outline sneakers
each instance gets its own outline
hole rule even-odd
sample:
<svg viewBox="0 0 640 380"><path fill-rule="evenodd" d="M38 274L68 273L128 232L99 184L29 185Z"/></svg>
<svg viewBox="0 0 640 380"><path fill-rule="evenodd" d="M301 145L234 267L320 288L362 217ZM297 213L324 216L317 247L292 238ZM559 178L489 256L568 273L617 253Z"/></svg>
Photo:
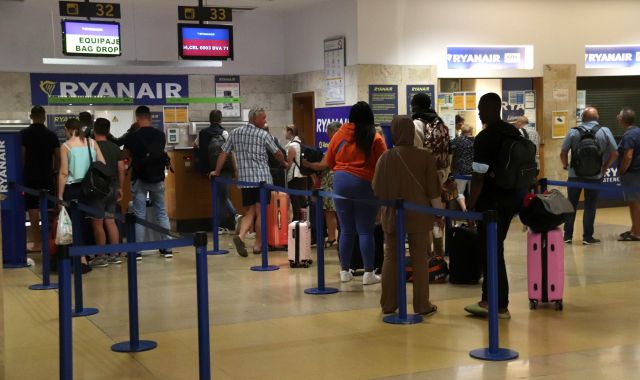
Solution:
<svg viewBox="0 0 640 380"><path fill-rule="evenodd" d="M141 262L142 260L142 255L139 253L137 253L136 256L136 261Z"/></svg>
<svg viewBox="0 0 640 380"><path fill-rule="evenodd" d="M340 273L340 281L344 283L349 282L353 279L353 276L351 272L347 270L341 270Z"/></svg>
<svg viewBox="0 0 640 380"><path fill-rule="evenodd" d="M109 264L106 257L100 256L98 256L89 261L89 266L93 268L99 268L108 267Z"/></svg>
<svg viewBox="0 0 640 380"><path fill-rule="evenodd" d="M469 305L464 308L465 311L475 316L480 317L486 318L488 315L488 308L485 302L480 302ZM506 308L502 308L504 309L499 309L498 316L499 319L510 319L511 317L509 310Z"/></svg>
<svg viewBox="0 0 640 380"><path fill-rule="evenodd" d="M243 257L247 257L248 253L245 245L239 235L235 235L233 238L233 243L238 254Z"/></svg>
<svg viewBox="0 0 640 380"><path fill-rule="evenodd" d="M110 255L106 257L106 259L108 264L121 264L122 262L121 258L119 256L115 255Z"/></svg>
<svg viewBox="0 0 640 380"><path fill-rule="evenodd" d="M583 245L587 245L596 244L600 243L600 240L592 237L593 238L583 240Z"/></svg>
<svg viewBox="0 0 640 380"><path fill-rule="evenodd" d="M160 254L163 255L164 258L167 259L173 258L173 254L171 250L160 249Z"/></svg>
<svg viewBox="0 0 640 380"><path fill-rule="evenodd" d="M241 224L243 219L243 215L237 214L235 216L235 233L237 236L240 232Z"/></svg>
<svg viewBox="0 0 640 380"><path fill-rule="evenodd" d="M564 241L565 244L572 244L572 239L570 238L565 238Z"/></svg>
<svg viewBox="0 0 640 380"><path fill-rule="evenodd" d="M376 284L381 282L381 277L373 272L365 272L363 276L362 281L363 285L369 285Z"/></svg>
<svg viewBox="0 0 640 380"><path fill-rule="evenodd" d="M230 232L230 230L226 228L220 227L218 229L218 235L222 235L229 234Z"/></svg>

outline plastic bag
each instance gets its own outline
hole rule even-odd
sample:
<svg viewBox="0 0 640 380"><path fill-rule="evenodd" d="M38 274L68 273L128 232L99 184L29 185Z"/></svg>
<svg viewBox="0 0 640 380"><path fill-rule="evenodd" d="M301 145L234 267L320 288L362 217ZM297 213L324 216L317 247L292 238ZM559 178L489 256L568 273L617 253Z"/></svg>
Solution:
<svg viewBox="0 0 640 380"><path fill-rule="evenodd" d="M58 217L58 221L57 225L55 241L56 245L69 245L73 243L73 237L72 222L70 217L65 207L62 206Z"/></svg>

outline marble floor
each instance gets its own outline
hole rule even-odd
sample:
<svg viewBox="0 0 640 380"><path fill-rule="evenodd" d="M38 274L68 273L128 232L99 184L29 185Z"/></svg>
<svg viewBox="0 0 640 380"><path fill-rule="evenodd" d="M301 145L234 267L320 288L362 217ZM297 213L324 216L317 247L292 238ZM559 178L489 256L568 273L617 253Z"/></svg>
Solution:
<svg viewBox="0 0 640 380"><path fill-rule="evenodd" d="M500 345L519 351L519 359L507 362L482 362L469 357L469 350L487 346L487 321L467 316L462 307L479 299L480 286L431 285L432 301L438 305L438 313L418 325L400 326L383 323L378 305L380 285L364 287L357 282L339 284L336 250L327 251L327 285L341 288L338 294L311 297L302 291L315 285L317 269L288 269L286 253L270 252L270 262L282 266L275 272L251 272L248 267L260 264L259 256L242 258L235 254L209 257L212 370L214 379L582 379L586 378L637 379L640 372L640 266L640 243L614 241L630 222L626 208L598 210L596 236L603 240L600 245L582 246L579 226L573 244L565 248L566 283L564 312L556 312L551 306L529 311L526 290L526 236L517 220L512 225L506 244L512 319L500 321ZM181 248L170 261L150 254L138 265L141 338L159 342L156 350L134 354L112 353L110 345L128 338L128 322L126 264L95 269L84 278L85 306L100 308L98 315L73 320L74 375L76 379L198 379L195 262L193 248ZM57 291L28 291L27 286L40 280L40 261L35 254L36 267L4 270L1 276L4 307L4 379L52 379L58 377L58 344ZM224 237L222 245L229 246L229 237Z"/></svg>

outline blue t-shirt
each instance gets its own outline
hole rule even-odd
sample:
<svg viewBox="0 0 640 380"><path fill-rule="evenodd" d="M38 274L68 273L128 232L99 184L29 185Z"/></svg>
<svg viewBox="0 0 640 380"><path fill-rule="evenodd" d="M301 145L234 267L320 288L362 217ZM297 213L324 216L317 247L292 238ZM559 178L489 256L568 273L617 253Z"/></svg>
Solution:
<svg viewBox="0 0 640 380"><path fill-rule="evenodd" d="M603 164L605 163L611 153L617 150L617 145L611 131L606 126L599 126L601 127L595 135L596 141L603 153ZM580 133L576 128L571 128L565 137L561 149L563 151L574 151L578 148L580 140ZM580 126L588 130L590 130L598 125L597 121L592 121L581 124ZM568 173L570 178L576 178L577 176L574 169L569 164ZM583 178L587 179L601 179L603 175L598 175Z"/></svg>
<svg viewBox="0 0 640 380"><path fill-rule="evenodd" d="M633 148L633 155L631 163L626 173L636 173L640 172L640 128L636 126L630 126L625 132L620 142L619 147L619 152L618 167L621 163L626 151Z"/></svg>

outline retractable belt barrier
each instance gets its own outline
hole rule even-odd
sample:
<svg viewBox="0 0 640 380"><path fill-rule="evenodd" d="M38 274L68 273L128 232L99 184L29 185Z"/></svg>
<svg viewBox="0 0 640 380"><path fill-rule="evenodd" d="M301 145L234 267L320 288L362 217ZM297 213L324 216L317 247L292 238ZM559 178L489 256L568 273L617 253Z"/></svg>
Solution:
<svg viewBox="0 0 640 380"><path fill-rule="evenodd" d="M265 183L244 182L222 177L214 177L212 181L213 221L214 251L217 250L217 183L229 184L245 187L260 188L262 256L262 265L250 268L255 271L272 271L280 268L268 265L267 232L267 191L271 190L299 196L315 197L316 217L317 260L318 274L318 287L306 289L305 293L314 295L336 293L338 289L325 287L324 270L324 232L322 198L344 199L377 207L381 206L394 207L396 211L396 231L398 235L396 249L398 257L398 314L383 317L384 322L395 324L412 324L419 323L423 320L421 315L407 315L406 294L406 277L404 272L405 248L405 230L405 208L413 211L451 218L474 220L482 220L487 224L488 280L488 323L489 347L472 350L469 355L477 359L497 361L510 360L518 357L518 352L505 348L499 348L498 304L497 243L497 214L494 210L483 213L456 211L432 208L407 202L401 199L393 200L363 199L349 198L319 190L299 190L280 187Z"/></svg>
<svg viewBox="0 0 640 380"><path fill-rule="evenodd" d="M49 258L48 241L49 228L48 217L48 202L69 207L73 214L79 210L93 216L105 217L104 211L84 204L76 200L65 202L54 197L45 190L32 189L16 183L10 183L10 189L30 194L39 197L42 217L43 265L43 284L32 285L31 289L52 289L59 288L58 300L59 304L59 373L60 379L68 380L73 379L72 317L91 315L97 313L97 309L82 307L82 275L80 265L80 256L127 252L129 320L130 341L113 344L111 348L115 352L141 352L157 348L157 342L139 339L137 268L136 256L138 251L150 249L166 249L187 246L194 246L196 255L196 277L198 317L199 379L211 379L208 280L207 255L207 236L205 232L198 232L193 235L184 236L176 233L137 217L132 213L113 215L115 219L127 222L127 243L96 246L79 246L78 233L74 233L74 245L58 245L57 250L59 285L51 284L49 280ZM135 227L137 223L174 239L135 243ZM72 260L74 269L74 288L75 304L72 308L72 295L71 274ZM74 231L79 231L79 222L77 217L72 219Z"/></svg>

